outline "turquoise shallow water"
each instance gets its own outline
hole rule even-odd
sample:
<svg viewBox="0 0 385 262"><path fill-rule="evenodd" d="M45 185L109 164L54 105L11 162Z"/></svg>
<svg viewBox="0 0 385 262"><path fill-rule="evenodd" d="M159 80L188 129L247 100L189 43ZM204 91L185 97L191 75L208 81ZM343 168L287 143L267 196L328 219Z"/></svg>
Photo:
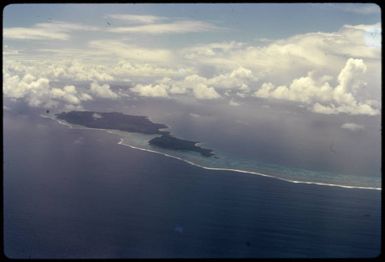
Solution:
<svg viewBox="0 0 385 262"><path fill-rule="evenodd" d="M247 173L274 178L294 183L315 184L329 186L335 186L349 188L358 188L376 190L381 190L381 177L375 177L360 176L359 174L345 174L303 169L299 168L287 167L268 163L264 163L252 158L248 159L236 157L229 152L221 152L203 143L199 143L200 146L213 149L216 157L205 157L196 152L169 150L149 145L147 142L158 135L148 135L137 133L133 133L121 131L100 129L102 131L117 135L121 138L119 144L140 150L161 154L167 157L175 158L193 165L207 169L218 170L229 170L243 173ZM75 128L88 128L81 126L69 124L63 121L51 118L68 127Z"/></svg>

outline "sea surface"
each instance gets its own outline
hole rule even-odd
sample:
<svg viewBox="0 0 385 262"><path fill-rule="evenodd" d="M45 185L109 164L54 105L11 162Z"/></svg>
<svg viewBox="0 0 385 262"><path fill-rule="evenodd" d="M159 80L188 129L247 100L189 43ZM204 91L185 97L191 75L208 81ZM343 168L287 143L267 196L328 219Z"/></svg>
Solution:
<svg viewBox="0 0 385 262"><path fill-rule="evenodd" d="M149 147L146 142L150 137L138 134L69 127L36 114L29 114L4 111L4 247L6 256L13 258L204 258L285 258L374 257L380 254L381 208L381 192L376 184L349 184L350 178L345 181L318 180L320 175L295 174L298 170L286 170L282 167L270 166L238 159L217 150L218 159L208 159L193 153L178 153Z"/></svg>

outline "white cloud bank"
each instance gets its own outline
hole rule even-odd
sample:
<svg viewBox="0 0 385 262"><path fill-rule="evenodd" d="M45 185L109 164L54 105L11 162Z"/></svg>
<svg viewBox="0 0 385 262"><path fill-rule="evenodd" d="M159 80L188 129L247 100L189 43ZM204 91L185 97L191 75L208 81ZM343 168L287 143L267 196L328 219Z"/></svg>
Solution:
<svg viewBox="0 0 385 262"><path fill-rule="evenodd" d="M341 113L374 115L379 114L379 111L371 106L368 101L359 102L354 95L358 90L364 86L360 80L359 82L360 75L366 72L367 68L362 59L357 59L349 58L344 67L340 72L338 76L338 85L334 88L324 79L315 80L310 72L306 77L295 78L289 86L281 85L276 87L271 83L264 83L253 95L263 98L271 98L298 102L310 105L311 110L317 113L328 114L334 114Z"/></svg>
<svg viewBox="0 0 385 262"><path fill-rule="evenodd" d="M14 99L24 99L30 106L37 107L49 107L47 108L58 107L61 103L65 106L71 106L74 108L81 108L81 102L94 99L88 94L83 92L79 92L74 85L67 85L62 88L56 87L52 87L48 78L38 78L30 74L26 74L21 79L18 75L10 76L6 72L3 87L3 94L7 97Z"/></svg>
<svg viewBox="0 0 385 262"><path fill-rule="evenodd" d="M130 90L135 93L136 93L141 96L154 97L168 97L168 86L164 85L165 84L143 85L139 84Z"/></svg>
<svg viewBox="0 0 385 262"><path fill-rule="evenodd" d="M187 77L180 81L174 81L169 78L164 78L157 83L153 84L144 85L140 84L131 89L131 91L140 95L140 96L157 97L168 97L171 95L184 95L189 94L193 95L196 99L203 100L208 100L220 98L221 96L214 88L207 85L207 79L204 78L197 75L192 75Z"/></svg>
<svg viewBox="0 0 385 262"><path fill-rule="evenodd" d="M263 98L267 102L272 98L296 103L312 112L326 114L379 115L381 104L379 100L381 81L380 73L381 67L381 23L373 25L346 25L336 32L319 32L296 35L285 39L271 40L267 42L241 43L236 41L195 45L178 49L158 48L149 48L142 45L132 38L121 41L110 39L91 40L84 44L86 48L71 49L47 48L39 49L39 57L34 57L35 52L27 56L25 51L4 53L5 60L3 70L5 84L15 82L4 88L4 95L14 98L32 96L41 93L39 87L53 82L86 81L90 83L90 87L83 92L90 96L111 99L130 93L134 96L169 98L189 97L200 100L210 100L221 99L230 105L243 104L242 99L253 97ZM180 21L175 21L162 17L115 14L107 17L134 31L144 27L149 32L158 26L168 25L162 30L177 33ZM35 29L67 34L72 31L91 30L100 30L95 27L88 28L86 25L56 22L57 30L49 23L35 25ZM87 99L83 96L71 94L70 89L61 88L49 96L56 101L60 99L74 105ZM114 81L129 83L117 93L113 92L110 87ZM35 84L24 83L23 78L29 74L33 76ZM200 25L205 26L194 21L192 27Z"/></svg>
<svg viewBox="0 0 385 262"><path fill-rule="evenodd" d="M364 126L354 123L345 123L341 125L341 128L346 129L352 131L356 131L365 129L364 128Z"/></svg>
<svg viewBox="0 0 385 262"><path fill-rule="evenodd" d="M111 87L107 84L104 84L100 85L100 84L96 82L92 82L90 86L90 89L91 93L98 97L105 98L113 99L117 99L118 97L118 95L109 88Z"/></svg>

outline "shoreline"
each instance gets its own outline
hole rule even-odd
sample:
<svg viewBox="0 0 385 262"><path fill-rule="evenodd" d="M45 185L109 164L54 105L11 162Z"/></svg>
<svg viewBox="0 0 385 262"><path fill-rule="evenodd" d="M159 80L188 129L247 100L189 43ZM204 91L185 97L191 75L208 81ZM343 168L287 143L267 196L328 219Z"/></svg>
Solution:
<svg viewBox="0 0 385 262"><path fill-rule="evenodd" d="M215 167L209 167L203 166L182 158L165 153L153 150L138 147L123 143L124 139L120 137L120 141L117 144L139 150L158 154L179 160L189 164L195 166L208 170L235 172L245 174L250 174L270 178L296 184L304 184L324 186L352 189L372 190L381 191L383 188L377 187L353 186L335 184L331 183L319 182L306 181L292 180L262 173L254 171L250 171L238 169L225 168ZM67 122L63 121L51 116L41 115L40 116L44 118L48 118L56 121L60 124L65 126L69 128L86 129L100 130L119 137L118 134L113 133L110 129L95 128L81 127L75 127Z"/></svg>

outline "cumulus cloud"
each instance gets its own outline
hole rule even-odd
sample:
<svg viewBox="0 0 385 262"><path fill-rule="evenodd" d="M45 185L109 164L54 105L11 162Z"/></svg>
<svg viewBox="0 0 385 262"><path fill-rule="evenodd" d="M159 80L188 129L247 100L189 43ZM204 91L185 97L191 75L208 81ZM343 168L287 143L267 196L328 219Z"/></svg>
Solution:
<svg viewBox="0 0 385 262"><path fill-rule="evenodd" d="M193 69L188 67L184 67L174 68L169 66L163 65L165 66L159 66L148 63L134 63L129 60L121 60L117 65L113 67L112 73L116 76L122 78L129 77L141 79L145 77L148 78L174 77L173 78L186 76L187 75L193 73Z"/></svg>
<svg viewBox="0 0 385 262"><path fill-rule="evenodd" d="M100 85L100 84L96 82L92 82L90 85L90 90L95 96L103 98L115 99L118 98L118 95L109 88L111 87L107 84L104 84Z"/></svg>
<svg viewBox="0 0 385 262"><path fill-rule="evenodd" d="M176 34L196 32L200 32L213 31L223 29L211 23L203 21L195 20L176 19L174 18L149 15L125 14L111 14L106 16L107 18L117 20L125 24L121 26L116 26L106 29L108 32L119 33L150 34L150 35L169 34Z"/></svg>
<svg viewBox="0 0 385 262"><path fill-rule="evenodd" d="M359 79L362 74L366 72L367 68L363 60L350 58L340 72L338 76L338 85L333 88L326 80L329 78L314 79L313 75L310 71L306 77L301 77L293 80L289 86L281 85L276 87L270 82L263 84L253 95L262 98L271 98L298 102L310 105L311 110L317 113L330 114L344 113L353 114L359 114L374 115L380 112L365 101L360 103L354 95L358 89L362 88L363 84Z"/></svg>
<svg viewBox="0 0 385 262"><path fill-rule="evenodd" d="M103 66L92 65L83 63L77 60L72 60L56 63L51 63L46 67L45 71L48 77L53 77L57 79L62 79L66 80L70 79L74 79L82 81L88 80L99 81L108 81L113 80L113 76L106 72L105 67Z"/></svg>
<svg viewBox="0 0 385 262"><path fill-rule="evenodd" d="M22 98L30 95L31 94L39 94L49 89L49 80L45 78L37 78L31 74L27 74L20 78L18 75L12 75L7 72L4 75L3 92L5 96L13 98Z"/></svg>
<svg viewBox="0 0 385 262"><path fill-rule="evenodd" d="M82 100L83 101L92 100L92 98L89 94L83 93L78 92L78 91L74 85L66 85L68 86L64 86L64 88L52 88L51 90L51 94L54 98L62 100L70 104L75 105L80 105Z"/></svg>
<svg viewBox="0 0 385 262"><path fill-rule="evenodd" d="M199 99L216 99L220 97L221 97L218 93L213 87L209 87L203 84L198 84L195 88L194 86L193 92L196 98Z"/></svg>
<svg viewBox="0 0 385 262"><path fill-rule="evenodd" d="M369 44L367 39L373 35L372 32L381 32L381 24L374 24L372 25L346 25L336 32L315 32L296 35L288 38L276 40L265 43L242 43L232 42L216 43L183 49L181 55L189 62L195 65L208 65L219 70L233 70L241 66L250 70L254 73L257 78L265 81L274 79L283 82L298 76L309 70L321 70L329 73L333 73L341 68L346 61L346 57L351 57L368 60L372 63L378 63L381 56L381 45ZM376 39L376 43L381 44L381 34L377 33Z"/></svg>
<svg viewBox="0 0 385 262"><path fill-rule="evenodd" d="M168 90L167 92L168 87L162 84L157 84L153 85L149 84L150 85L143 85L139 84L132 88L131 87L131 91L140 95L140 96L155 97L168 97Z"/></svg>
<svg viewBox="0 0 385 262"><path fill-rule="evenodd" d="M16 56L7 54L4 64L3 73L9 83L14 82L22 87L7 91L8 96L25 97L24 93L31 93L32 89L26 89L23 85L31 85L30 81L43 86L46 78L51 83L68 81L69 85L78 81L88 81L92 83L85 93L79 92L75 95L63 88L50 94L52 101L64 100L75 105L77 100L86 101L89 95L101 97L117 98L117 94L110 89L111 82L130 82L130 96L140 96L174 98L189 96L195 99L217 99L225 96L224 102L234 105L240 103L249 96L256 96L261 98L286 100L300 105L316 113L331 114L343 113L373 115L378 114L381 104L378 100L381 81L380 75L381 61L381 34L373 40L374 33L381 32L381 24L367 25L345 25L335 32L316 32L297 35L283 39L244 43L232 41L193 45L189 47L171 49L163 48L151 48L140 45L136 39L149 38L159 29L162 33L178 33L183 31L204 30L207 25L198 20L185 24L184 30L179 28L186 20L172 20L164 17L120 14L115 14L107 17L118 21L122 28L127 28L133 33L143 29L147 35L133 38L127 37L122 41L101 38L86 43L86 48L48 48L38 49L28 56L25 51ZM63 33L69 36L69 32L86 30L87 25L63 23L41 23L32 28L49 32ZM28 79L27 74L32 75L35 79ZM103 30L117 29L113 26ZM88 28L92 31L99 28Z"/></svg>
<svg viewBox="0 0 385 262"><path fill-rule="evenodd" d="M250 69L242 67L239 67L229 72L224 74L220 74L208 79L208 84L214 86L218 88L229 89L237 89L243 91L248 91L249 89L249 84L254 83L258 80L257 79Z"/></svg>
<svg viewBox="0 0 385 262"><path fill-rule="evenodd" d="M345 123L341 125L341 128L346 129L352 131L356 131L364 129L364 126L354 123Z"/></svg>
<svg viewBox="0 0 385 262"><path fill-rule="evenodd" d="M109 73L108 67L102 65L98 65L94 63L89 63L76 59L68 59L69 55L65 58L58 58L51 54L52 60L26 60L10 58L5 59L3 69L17 75L23 75L27 73L41 77L61 81L110 81L115 78Z"/></svg>
<svg viewBox="0 0 385 262"><path fill-rule="evenodd" d="M185 88L191 90L195 98L200 99L207 99L207 100L220 98L221 96L215 89L214 87L209 86L208 80L205 78L201 76L195 74L193 75L188 76L179 84Z"/></svg>
<svg viewBox="0 0 385 262"><path fill-rule="evenodd" d="M36 77L28 73L21 77L17 75L11 75L8 71L4 75L3 95L6 97L14 99L21 99L27 102L30 106L37 107L57 107L61 104L67 107L71 105L81 109L81 102L83 101L92 100L92 97L88 94L78 91L74 85L67 85L62 88L56 87L52 87L49 79Z"/></svg>
<svg viewBox="0 0 385 262"><path fill-rule="evenodd" d="M159 97L168 97L171 95L186 95L191 94L197 99L207 99L207 100L220 98L221 96L214 88L207 85L208 80L205 78L195 74L194 75L190 75L181 80L173 80L169 78L164 78L154 84L146 84L148 85L139 84L132 88L131 91L140 95L140 96Z"/></svg>

